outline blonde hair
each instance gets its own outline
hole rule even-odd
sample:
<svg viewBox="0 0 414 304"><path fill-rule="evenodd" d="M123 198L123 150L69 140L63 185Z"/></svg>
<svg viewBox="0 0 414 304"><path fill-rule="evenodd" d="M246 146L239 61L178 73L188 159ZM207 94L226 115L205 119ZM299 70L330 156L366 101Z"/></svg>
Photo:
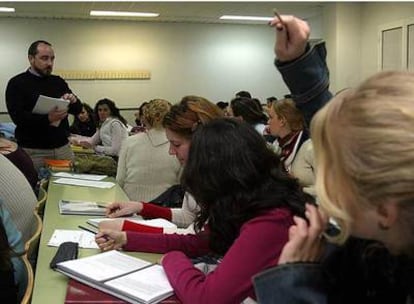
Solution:
<svg viewBox="0 0 414 304"><path fill-rule="evenodd" d="M274 111L278 116L280 118L284 118L288 124L290 129L295 132L303 130L305 125L304 118L302 113L296 106L292 99L283 99L272 102L272 106Z"/></svg>
<svg viewBox="0 0 414 304"><path fill-rule="evenodd" d="M314 146L317 169L316 186L321 208L329 215L336 219L341 228L341 233L332 240L343 243L349 235L352 220L361 209L374 208L385 202L393 201L399 203L400 208L406 209L400 215L402 219L398 224L407 224L403 229L409 229L412 236L414 228L414 74L405 72L382 72L371 77L355 89L349 89L333 98L314 118L311 125L311 134Z"/></svg>
<svg viewBox="0 0 414 304"><path fill-rule="evenodd" d="M143 109L143 117L146 123L152 128L158 129L162 128L162 124L164 117L169 111L171 107L171 104L167 101L163 99L153 99L146 104Z"/></svg>

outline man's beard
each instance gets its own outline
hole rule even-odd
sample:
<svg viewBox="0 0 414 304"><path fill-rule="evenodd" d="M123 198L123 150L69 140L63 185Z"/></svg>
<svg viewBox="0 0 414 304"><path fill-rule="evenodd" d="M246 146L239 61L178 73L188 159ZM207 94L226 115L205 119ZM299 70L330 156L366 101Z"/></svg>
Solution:
<svg viewBox="0 0 414 304"><path fill-rule="evenodd" d="M38 73L43 76L47 76L51 75L53 68L49 68L41 70L35 67L35 71Z"/></svg>

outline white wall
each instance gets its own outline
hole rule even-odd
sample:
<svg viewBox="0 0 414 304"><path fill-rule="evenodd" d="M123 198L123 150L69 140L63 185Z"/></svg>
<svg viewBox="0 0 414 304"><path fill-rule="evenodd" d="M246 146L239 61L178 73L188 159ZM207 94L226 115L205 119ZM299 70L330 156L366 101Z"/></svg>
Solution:
<svg viewBox="0 0 414 304"><path fill-rule="evenodd" d="M151 71L152 76L150 80L132 80L68 81L71 88L81 99L93 105L99 98L106 97L114 99L120 107L135 107L146 100L158 97L177 102L183 95L194 94L203 96L214 102L221 100L230 100L238 90L247 90L264 102L266 97L274 95L281 97L288 92L273 64L274 30L266 25L256 25L160 23L110 21L22 19L0 18L0 36L2 40L0 47L0 89L0 111L6 111L4 93L7 82L13 75L23 71L28 67L27 48L32 41L39 39L47 40L53 44L56 54L55 69L78 70L142 69ZM319 17L309 21L312 25L312 38L321 38Z"/></svg>
<svg viewBox="0 0 414 304"><path fill-rule="evenodd" d="M328 64L331 73L330 75L331 87L332 92L336 92L344 88L356 86L361 81L361 25L363 21L361 18L362 4L355 2L341 2L337 3L330 3L325 6L324 13L324 28L326 28L326 33L325 38L327 43L328 57Z"/></svg>
<svg viewBox="0 0 414 304"><path fill-rule="evenodd" d="M378 71L379 42L378 37L379 26L414 17L414 2L388 2L372 3L368 2L363 4L363 8L361 17L363 21L360 35L361 35L362 46L361 57L361 73L363 78L366 78Z"/></svg>

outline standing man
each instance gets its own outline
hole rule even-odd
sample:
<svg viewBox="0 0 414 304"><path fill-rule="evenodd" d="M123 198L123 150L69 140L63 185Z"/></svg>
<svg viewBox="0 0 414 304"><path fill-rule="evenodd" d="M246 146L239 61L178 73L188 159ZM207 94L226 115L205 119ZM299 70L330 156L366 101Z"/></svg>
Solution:
<svg viewBox="0 0 414 304"><path fill-rule="evenodd" d="M15 136L19 145L30 155L37 170L44 165L44 158L57 159L68 159L73 160L74 156L68 141L69 125L67 117L68 113L75 115L81 112L82 106L80 101L72 92L65 81L60 77L52 74L53 66L55 57L53 48L48 41L39 40L32 43L28 50L28 57L30 64L30 68L26 71L15 76L9 80L6 90L6 103L9 114L11 118L16 125ZM67 110L52 109L48 114L33 114L32 111L35 105L39 95L43 95L56 98L61 98L71 101Z"/></svg>

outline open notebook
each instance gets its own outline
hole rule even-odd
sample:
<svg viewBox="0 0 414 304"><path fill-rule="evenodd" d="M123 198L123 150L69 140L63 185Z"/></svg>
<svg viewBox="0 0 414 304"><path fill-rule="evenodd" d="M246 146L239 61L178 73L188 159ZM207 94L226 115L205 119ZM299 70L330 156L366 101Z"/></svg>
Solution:
<svg viewBox="0 0 414 304"><path fill-rule="evenodd" d="M161 265L153 264L138 258L132 257L117 251L114 250L107 252L79 259L62 262L57 264L56 270L78 281L105 292L131 303L142 303L149 304L158 303L174 294L173 290Z"/></svg>

